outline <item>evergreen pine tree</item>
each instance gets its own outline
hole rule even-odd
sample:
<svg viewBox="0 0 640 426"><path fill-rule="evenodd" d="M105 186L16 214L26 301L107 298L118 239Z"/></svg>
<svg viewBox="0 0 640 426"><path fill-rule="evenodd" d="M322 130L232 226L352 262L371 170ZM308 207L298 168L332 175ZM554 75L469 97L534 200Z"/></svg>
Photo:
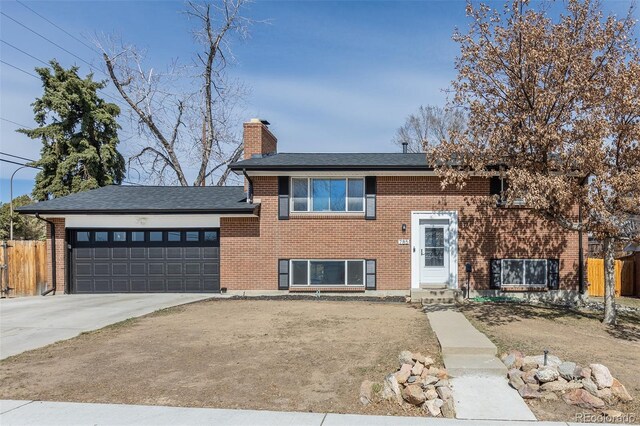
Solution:
<svg viewBox="0 0 640 426"><path fill-rule="evenodd" d="M116 121L121 109L115 104L105 102L96 92L106 86L106 81L93 81L92 73L82 80L78 75L78 67L64 68L56 61L51 60L51 67L35 68L43 82L44 94L32 104L38 128L32 129L21 129L17 130L33 139L40 139L43 145L40 159L32 164L43 169L37 174L33 195L35 199L41 201L107 185L121 183L125 172L125 162L123 156L116 150L119 140L117 132L120 127Z"/></svg>

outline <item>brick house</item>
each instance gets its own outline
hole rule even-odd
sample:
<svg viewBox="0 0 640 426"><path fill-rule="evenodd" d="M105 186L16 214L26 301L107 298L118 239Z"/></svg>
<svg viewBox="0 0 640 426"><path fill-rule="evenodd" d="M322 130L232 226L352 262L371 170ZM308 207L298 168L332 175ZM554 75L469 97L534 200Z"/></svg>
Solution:
<svg viewBox="0 0 640 426"><path fill-rule="evenodd" d="M263 120L253 119L244 125L245 159L229 166L233 172L245 177L245 187L152 187L110 186L19 208L22 214L35 214L49 222L47 238L50 254L49 271L57 290L73 293L218 291L233 293L264 294L295 292L355 292L376 295L407 295L428 288L471 289L470 294L575 299L580 295L580 236L536 217L524 208L507 208L495 203L503 182L497 177L472 177L464 189L443 188L423 153L277 153L277 140Z"/></svg>

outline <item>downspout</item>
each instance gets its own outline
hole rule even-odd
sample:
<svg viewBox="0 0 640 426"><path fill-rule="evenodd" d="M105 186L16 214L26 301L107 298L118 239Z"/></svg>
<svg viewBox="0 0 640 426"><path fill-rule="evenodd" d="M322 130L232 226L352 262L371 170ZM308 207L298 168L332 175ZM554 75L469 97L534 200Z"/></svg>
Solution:
<svg viewBox="0 0 640 426"><path fill-rule="evenodd" d="M249 176L246 172L246 169L243 169L242 172L245 177L246 178L248 183L247 192L247 203L253 203L253 182Z"/></svg>
<svg viewBox="0 0 640 426"><path fill-rule="evenodd" d="M43 292L41 296L45 296L52 292L54 296L56 292L56 281L57 276L56 265L56 247L55 224L51 221L40 217L39 213L35 213L36 218L45 222L50 225L51 239L51 247L52 251L51 255L52 275L52 288Z"/></svg>

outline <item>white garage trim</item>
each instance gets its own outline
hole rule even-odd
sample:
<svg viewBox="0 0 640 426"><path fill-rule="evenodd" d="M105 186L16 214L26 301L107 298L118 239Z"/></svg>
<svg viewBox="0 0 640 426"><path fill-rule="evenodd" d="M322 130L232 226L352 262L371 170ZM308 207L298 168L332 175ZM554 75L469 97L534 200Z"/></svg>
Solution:
<svg viewBox="0 0 640 426"><path fill-rule="evenodd" d="M48 215L47 218L65 218L65 227L68 228L205 228L215 228L220 227L220 219L222 216L227 217L253 217L253 215L237 215L202 214L142 215L111 214L109 215Z"/></svg>

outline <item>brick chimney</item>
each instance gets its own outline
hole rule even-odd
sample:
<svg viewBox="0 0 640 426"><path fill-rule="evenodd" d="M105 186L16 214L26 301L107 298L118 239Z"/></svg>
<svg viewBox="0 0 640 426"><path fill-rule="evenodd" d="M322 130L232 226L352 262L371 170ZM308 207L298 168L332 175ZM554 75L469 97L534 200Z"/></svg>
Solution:
<svg viewBox="0 0 640 426"><path fill-rule="evenodd" d="M268 128L269 121L253 118L244 124L244 133L243 137L244 149L244 159L249 159L253 157L261 157L277 153L277 139Z"/></svg>

